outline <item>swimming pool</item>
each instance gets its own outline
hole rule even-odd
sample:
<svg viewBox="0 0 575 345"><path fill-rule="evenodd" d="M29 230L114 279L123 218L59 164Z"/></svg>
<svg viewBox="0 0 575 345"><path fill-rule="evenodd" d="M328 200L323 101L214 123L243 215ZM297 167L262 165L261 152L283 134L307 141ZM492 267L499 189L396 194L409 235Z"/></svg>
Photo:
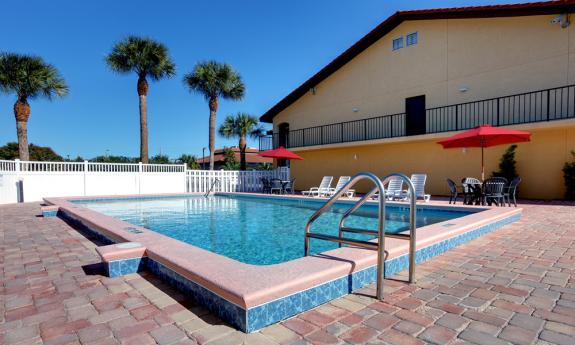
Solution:
<svg viewBox="0 0 575 345"><path fill-rule="evenodd" d="M262 265L276 264L300 258L304 253L304 228L308 218L326 201L293 199L280 199L229 195L205 197L197 196L157 199L111 200L100 200L74 201L78 204L101 213L156 232L247 264ZM442 210L419 208L417 215L417 227L421 227L465 216L477 211L473 210ZM312 232L337 235L339 218L351 205L339 203L329 212L321 216L312 228ZM396 233L409 229L409 209L405 207L386 206L386 232ZM349 220L347 224L351 227L377 229L377 205L363 205ZM311 239L311 253L316 254L337 248L337 244L331 242ZM346 234L345 236L360 239L369 239L374 238L363 235Z"/></svg>
<svg viewBox="0 0 575 345"><path fill-rule="evenodd" d="M42 213L48 217L58 216L80 230L90 233L98 239L97 251L109 277L115 277L147 270L181 291L229 323L246 332L252 332L347 294L376 280L377 251L351 247L335 248L334 244L321 241L312 243L312 251L320 254L303 257L304 226L311 214L327 200L317 198L237 193L219 193L207 200L201 195L141 195L102 197L46 198ZM415 262L419 263L521 218L521 209L428 204L417 204L418 211ZM409 261L409 241L389 237L385 242L386 258L383 275L389 277L407 268ZM397 232L406 228L408 207L405 203L387 203L387 232ZM340 213L355 201L341 200L332 212L321 217L313 231L335 234ZM374 225L374 215L377 205L373 202L360 209L349 225Z"/></svg>

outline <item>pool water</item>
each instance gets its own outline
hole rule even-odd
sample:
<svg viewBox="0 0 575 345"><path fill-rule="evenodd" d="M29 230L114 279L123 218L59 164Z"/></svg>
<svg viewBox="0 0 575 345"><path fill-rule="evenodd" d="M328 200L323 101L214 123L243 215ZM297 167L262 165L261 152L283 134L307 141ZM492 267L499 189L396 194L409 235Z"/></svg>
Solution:
<svg viewBox="0 0 575 345"><path fill-rule="evenodd" d="M231 196L190 196L166 198L110 200L80 200L75 203L101 213L156 232L210 251L248 264L261 265L277 264L302 257L304 253L304 227L309 218L324 203L311 200L294 199L290 200L261 197ZM321 216L312 227L313 232L336 235L341 214L349 208L350 204L336 203L332 209ZM436 223L468 215L469 211L432 210L427 208L418 208L417 219L417 227ZM395 233L409 229L409 210L405 207L400 208L387 205L386 210L386 232ZM346 221L346 225L352 227L361 227L375 230L377 225L377 205L364 205ZM311 239L311 252L315 254L337 248L337 243ZM365 235L347 234L345 236L360 239L373 239Z"/></svg>

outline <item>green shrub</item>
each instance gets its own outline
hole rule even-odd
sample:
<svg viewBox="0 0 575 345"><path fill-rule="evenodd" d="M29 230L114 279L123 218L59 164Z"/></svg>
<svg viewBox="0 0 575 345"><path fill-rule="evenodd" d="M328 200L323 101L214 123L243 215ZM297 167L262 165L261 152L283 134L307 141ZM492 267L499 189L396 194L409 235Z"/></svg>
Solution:
<svg viewBox="0 0 575 345"><path fill-rule="evenodd" d="M567 200L575 200L575 161L573 162L567 162L564 164L563 171L565 187L566 187L565 198ZM571 152L575 160L575 151Z"/></svg>
<svg viewBox="0 0 575 345"><path fill-rule="evenodd" d="M499 170L492 173L492 177L505 177L509 182L518 176L516 168L515 153L516 153L517 145L511 145L502 156L500 160L499 166Z"/></svg>

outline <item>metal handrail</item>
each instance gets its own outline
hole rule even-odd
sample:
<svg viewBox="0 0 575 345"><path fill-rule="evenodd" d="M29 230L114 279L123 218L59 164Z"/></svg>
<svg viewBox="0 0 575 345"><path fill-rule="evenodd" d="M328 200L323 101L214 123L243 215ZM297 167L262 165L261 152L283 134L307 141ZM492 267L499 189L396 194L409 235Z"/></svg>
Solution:
<svg viewBox="0 0 575 345"><path fill-rule="evenodd" d="M207 198L209 196L213 189L215 185L215 184L220 182L220 179L216 178L215 178L211 185L209 189L204 196L205 197Z"/></svg>
<svg viewBox="0 0 575 345"><path fill-rule="evenodd" d="M338 243L340 247L344 244L375 250L378 252L377 264L377 299L383 299L383 283L385 264L385 235L397 239L409 240L409 282L413 283L415 279L416 245L416 195L415 188L412 182L406 175L398 173L393 173L388 175L381 181L378 177L373 174L364 172L356 175L333 196L318 210L311 216L306 225L305 230L305 255L309 256L310 238L330 241ZM410 202L410 225L409 234L385 234L385 203L386 199L385 190L385 185L395 178L401 178L408 186L408 190ZM315 220L321 216L326 211L343 195L355 184L361 180L368 178L377 186L366 194L344 213L339 222L339 237L321 234L315 234L310 232L311 226ZM346 227L345 220L370 199L378 191L378 225L376 230ZM373 235L378 237L378 243L347 238L343 237L344 232Z"/></svg>
<svg viewBox="0 0 575 345"><path fill-rule="evenodd" d="M408 186L408 190L410 202L410 224L409 235L405 234L386 234L386 236L398 239L410 240L409 249L409 282L411 283L415 282L416 235L416 197L415 188L411 180L406 175L398 173L393 173L385 176L382 182L385 187L393 178L401 178ZM339 234L340 238L343 238L343 233L346 232L371 235L378 235L376 231L346 227L345 224L345 220L353 213L362 206L365 202L371 198L376 191L376 189L374 189L360 199L356 204L346 211L340 220L339 225Z"/></svg>
<svg viewBox="0 0 575 345"><path fill-rule="evenodd" d="M374 174L367 172L361 172L352 177L348 183L347 183L339 190L318 210L312 215L306 224L305 229L305 238L304 247L306 256L309 256L310 239L313 238L357 246L364 248L377 250L377 288L376 295L379 300L383 300L383 283L385 255L385 189L381 180ZM357 182L364 179L369 179L377 186L366 195L370 196L379 191L378 224L377 228L378 240L377 244L372 242L350 239L339 236L334 236L310 233L311 225ZM355 204L364 203L368 198L364 197Z"/></svg>
<svg viewBox="0 0 575 345"><path fill-rule="evenodd" d="M414 184L405 174L393 173L385 176L383 183L386 184L394 178L400 178L408 185L408 189L410 202L410 224L409 235L408 237L403 234L388 234L387 236L399 239L409 239L409 282L414 284L415 280L416 247L416 210L417 212L416 203L417 198Z"/></svg>

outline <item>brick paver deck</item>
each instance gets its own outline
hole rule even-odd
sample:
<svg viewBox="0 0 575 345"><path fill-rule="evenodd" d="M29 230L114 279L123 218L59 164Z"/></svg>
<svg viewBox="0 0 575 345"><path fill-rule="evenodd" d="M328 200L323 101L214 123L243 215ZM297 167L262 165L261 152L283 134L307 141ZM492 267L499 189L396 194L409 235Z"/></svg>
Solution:
<svg viewBox="0 0 575 345"><path fill-rule="evenodd" d="M39 217L39 204L0 206L0 344L218 344L274 344L307 343L330 344L346 343L395 344L449 343L504 344L575 344L575 205L526 205L523 220L482 237L417 266L418 283L411 285L401 283L402 273L394 280L386 280L386 297L384 303L372 299L373 287L364 289L253 334L246 335L226 325L208 312L147 273L111 279L102 276L94 249L98 244L96 240L88 238L59 219Z"/></svg>

